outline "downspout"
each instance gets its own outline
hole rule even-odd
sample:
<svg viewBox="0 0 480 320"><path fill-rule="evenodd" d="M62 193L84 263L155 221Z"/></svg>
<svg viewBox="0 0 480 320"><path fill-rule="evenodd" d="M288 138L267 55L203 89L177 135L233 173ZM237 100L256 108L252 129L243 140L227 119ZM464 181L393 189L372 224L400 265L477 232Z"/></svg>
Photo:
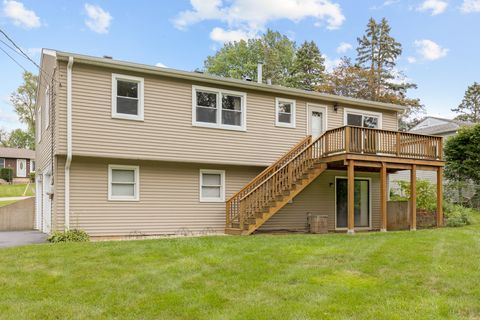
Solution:
<svg viewBox="0 0 480 320"><path fill-rule="evenodd" d="M64 226L65 230L69 230L70 226L70 167L72 159L72 74L73 58L74 57L70 56L68 61L67 68L67 154L65 166L65 219Z"/></svg>

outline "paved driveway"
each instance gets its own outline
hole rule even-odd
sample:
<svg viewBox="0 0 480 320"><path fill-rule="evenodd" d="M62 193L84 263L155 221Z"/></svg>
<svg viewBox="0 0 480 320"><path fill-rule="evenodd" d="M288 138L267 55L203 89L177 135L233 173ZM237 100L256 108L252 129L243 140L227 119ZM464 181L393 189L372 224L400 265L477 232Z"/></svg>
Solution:
<svg viewBox="0 0 480 320"><path fill-rule="evenodd" d="M42 243L46 242L47 235L38 231L0 231L0 248L13 247L27 245L29 244Z"/></svg>

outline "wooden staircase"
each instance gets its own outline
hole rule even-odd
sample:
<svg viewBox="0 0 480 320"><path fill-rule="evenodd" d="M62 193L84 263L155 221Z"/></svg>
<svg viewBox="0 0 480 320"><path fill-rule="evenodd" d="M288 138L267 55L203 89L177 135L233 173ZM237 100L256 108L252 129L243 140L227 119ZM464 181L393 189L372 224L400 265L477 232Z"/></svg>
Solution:
<svg viewBox="0 0 480 320"><path fill-rule="evenodd" d="M287 153L261 173L242 189L230 198L226 204L226 234L247 235L255 231L304 189L327 168L326 164L322 163L321 159L325 152L325 134L312 142L311 136L308 136L295 146Z"/></svg>

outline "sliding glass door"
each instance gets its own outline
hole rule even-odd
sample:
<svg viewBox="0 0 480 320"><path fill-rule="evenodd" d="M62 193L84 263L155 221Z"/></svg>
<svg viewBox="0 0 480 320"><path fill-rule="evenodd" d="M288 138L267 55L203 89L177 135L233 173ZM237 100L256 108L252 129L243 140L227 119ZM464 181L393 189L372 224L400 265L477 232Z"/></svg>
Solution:
<svg viewBox="0 0 480 320"><path fill-rule="evenodd" d="M354 227L370 227L370 180L359 178L354 181ZM336 178L336 228L347 228L348 204L348 182L346 178Z"/></svg>

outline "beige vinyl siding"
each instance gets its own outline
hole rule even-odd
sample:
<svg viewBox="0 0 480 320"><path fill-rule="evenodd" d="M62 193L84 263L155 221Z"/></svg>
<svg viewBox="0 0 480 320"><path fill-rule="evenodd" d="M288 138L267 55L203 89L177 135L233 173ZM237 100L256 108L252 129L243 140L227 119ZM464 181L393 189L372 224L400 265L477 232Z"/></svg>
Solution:
<svg viewBox="0 0 480 320"><path fill-rule="evenodd" d="M39 143L37 138L38 132L36 132L35 140L36 142L36 168L37 172L43 172L51 168L47 168L52 162L52 130L54 130L52 123L54 120L54 115L52 111L55 101L54 95L50 95L50 126L45 130L46 123L45 112L45 100L46 98L45 93L47 85L51 88L50 92L55 92L57 88L56 82L54 81L52 86L52 78L54 75L54 71L56 64L56 58L49 55L43 55L42 68L45 71L39 77L39 81L37 101L36 118L41 118L41 129L37 123L36 130L39 130L42 137ZM41 114L39 114L38 106L42 106Z"/></svg>
<svg viewBox="0 0 480 320"><path fill-rule="evenodd" d="M218 233L223 233L225 225L225 202L208 203L199 201L199 179L200 169L206 169L225 170L226 186L226 198L230 197L260 172L263 168L255 167L248 167L174 163L170 162L132 161L113 159L100 159L74 158L71 167L71 197L70 203L71 209L70 228L81 228L93 236L126 236L134 234L173 234L185 232L200 233L213 230ZM138 165L140 172L140 201L108 201L108 164L119 164ZM63 176L57 182L58 191L56 195L58 205L56 209L55 222L57 229L62 229L64 220L63 193ZM60 160L59 172L62 172L64 161Z"/></svg>
<svg viewBox="0 0 480 320"><path fill-rule="evenodd" d="M246 93L247 132L192 126L192 85L211 87L207 84L186 81L158 76L127 73L125 74L145 78L144 121L135 121L111 118L111 96L112 74L120 71L73 63L73 151L74 155L116 158L210 163L265 166L270 164L304 137L307 133L307 102L327 106L328 129L343 125L343 109L341 105L336 113L331 104L325 104L320 101L308 101L290 96L278 96L250 90L239 90L233 87L222 88ZM58 101L64 107L58 108L57 125L59 139L57 149L57 154L66 154L66 64L62 62L59 66L59 76L63 85L59 88ZM275 127L275 100L276 96L296 100L296 128ZM383 111L383 128L393 130L397 128L395 111L389 112Z"/></svg>
<svg viewBox="0 0 480 320"><path fill-rule="evenodd" d="M288 204L263 225L259 230L279 230L283 229L290 230L306 230L307 226L307 217L308 213L315 215L328 215L328 220L329 230L335 230L335 177L346 177L346 171L338 171L328 170L323 173L295 198L292 203ZM380 198L379 173L368 173L356 172L354 177L364 177L371 178L370 190L371 202L372 229L380 229Z"/></svg>
<svg viewBox="0 0 480 320"><path fill-rule="evenodd" d="M346 106L339 105L337 110L335 113L333 106L329 106L327 113L328 113L328 129L332 129L346 125L344 121L344 109L346 108L356 110L365 111L369 111L382 114L382 129L387 130L391 130L398 131L398 125L397 112L395 111L378 110L371 108L360 108L356 106L352 106L344 105Z"/></svg>

